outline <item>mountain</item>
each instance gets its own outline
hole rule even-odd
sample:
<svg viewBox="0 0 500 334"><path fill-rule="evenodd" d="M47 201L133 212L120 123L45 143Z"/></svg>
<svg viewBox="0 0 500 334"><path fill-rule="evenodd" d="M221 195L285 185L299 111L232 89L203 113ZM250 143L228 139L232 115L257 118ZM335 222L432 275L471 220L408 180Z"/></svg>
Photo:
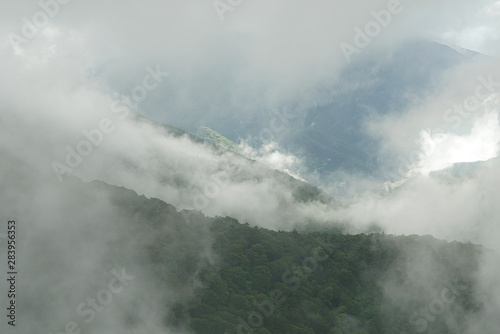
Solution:
<svg viewBox="0 0 500 334"><path fill-rule="evenodd" d="M288 139L290 148L295 152L306 152L314 167L323 172L340 169L359 171L371 174L379 167L377 160L378 143L370 137L365 126L366 122L383 115L400 112L413 102L416 96L423 95L433 90L435 80L446 70L469 59L448 47L433 42L415 41L404 44L391 55L354 63L342 73L338 84L327 88L330 93L328 99L318 107L308 110L301 128L295 129Z"/></svg>
<svg viewBox="0 0 500 334"><path fill-rule="evenodd" d="M217 146L221 146L228 150L236 153L240 153L240 151L237 144L231 141L217 132L207 127L200 127L197 132L198 137L199 137L212 143Z"/></svg>
<svg viewBox="0 0 500 334"><path fill-rule="evenodd" d="M127 132L109 154L104 143L76 172L84 176L97 175L105 181L66 175L62 183L48 170L31 163L32 155L15 155L15 151L3 151L0 166L0 214L18 222L19 282L18 312L28 320L19 323L19 331L59 333L70 328L91 333L108 332L240 333L375 333L427 331L431 333L455 333L464 331L474 320L487 317L487 294L475 275L486 255L498 260L495 254L477 245L442 241L429 236L395 236L378 233L362 234L347 223L336 218L335 211L343 205L313 186L189 134L180 129L139 118L133 121L141 133ZM203 194L209 203L194 210L177 205L187 199L193 203ZM219 193L213 195L207 184L219 184ZM21 277L38 277L28 283ZM142 164L144 157L148 158L147 169ZM177 202L169 204L164 198L171 198ZM100 164L91 165L95 156ZM0 288L8 289L5 279ZM4 294L0 303L8 303Z"/></svg>
<svg viewBox="0 0 500 334"><path fill-rule="evenodd" d="M178 322L189 321L195 333L305 333L401 333L405 332L454 333L461 332L468 326L464 318L481 312L481 305L474 302L476 290L471 274L476 270L481 248L475 245L443 242L430 237L402 236L397 237L378 234L362 235L350 235L319 233L276 232L240 224L235 220L227 217L215 220L210 229L214 235L214 251L221 256L220 267L205 268L199 275L205 286L197 291L195 300L187 307L178 305L173 319ZM437 295L439 303L454 303L453 307L460 310L448 317L425 319L425 308L433 309ZM408 263L416 267L425 262L426 266L439 268L439 273L429 274L427 285L415 281L408 273ZM449 294L450 299L446 299L443 291Z"/></svg>
<svg viewBox="0 0 500 334"><path fill-rule="evenodd" d="M175 207L160 200L138 195L135 191L97 181L85 183L71 177L57 191L66 195L55 202L49 202L41 207L29 232L22 229L20 253L23 259L18 270L29 278L39 273L38 279L20 287L25 291L19 297L19 312L25 320L19 323L19 329L29 333L35 328L43 332L59 332L69 321L76 328L89 332L103 331L107 328L122 328L123 332L143 331L209 333L384 333L429 329L428 333L455 333L466 326L465 317L480 314L482 305L474 301L479 297L473 276L480 256L485 250L477 245L445 242L428 237L375 234L346 235L329 232L310 232L306 233L275 231L243 224L230 217L207 217L197 212L178 211ZM426 307L432 309L435 297L453 308L451 315L430 320L419 310ZM425 267L439 269L429 273L425 284L411 275ZM120 277L123 285L119 293L107 285L113 277ZM41 204L28 198L22 205L31 209ZM88 297L94 297L95 307L105 311L93 311ZM69 214L68 221L56 218L58 209L62 218ZM26 214L19 217L20 225L29 218ZM47 290L47 279L56 288Z"/></svg>
<svg viewBox="0 0 500 334"><path fill-rule="evenodd" d="M315 186L269 167L263 163L249 159L221 145L200 138L177 128L152 121L139 115L135 120L140 128L146 126L145 131L138 130L134 133L128 133L126 137L131 138L148 132L157 139L152 142L146 137L145 152L155 152L144 156L155 168L147 167L136 161L133 155L122 164L123 155L104 155L99 167L103 170L109 170L104 166L122 166L128 176L125 180L110 172L100 179L111 184L122 185L149 196L160 198L182 209L198 210L208 215L227 215L252 224L260 223L285 229L302 228L310 224L331 224L332 220L327 213L342 204ZM134 180L145 180L140 182Z"/></svg>
<svg viewBox="0 0 500 334"><path fill-rule="evenodd" d="M92 333L163 332L185 333L241 332L270 333L401 333L405 332L454 333L465 332L485 319L496 324L488 310L496 310L481 279L476 274L484 270L485 259L492 258L491 263L498 263L496 254L477 245L442 241L429 236L396 236L369 232L368 227L350 225L339 212L343 204L316 187L231 151L218 142L209 142L175 127L158 123L138 115L122 123L111 136L104 137L59 181L52 168L54 159L67 163L67 152L81 152L86 139L79 128L72 136L43 136L45 127L12 113L14 127L7 132L15 147L3 145L0 154L0 215L18 223L19 286L18 311L27 320L19 323L19 331L27 333L43 331L50 333L77 331ZM0 285L4 292L9 288L5 279ZM8 304L5 294L0 297L0 304ZM8 235L4 224L0 239ZM0 332L6 330L6 323L0 323ZM94 124L88 121L87 131Z"/></svg>
<svg viewBox="0 0 500 334"><path fill-rule="evenodd" d="M411 106L419 105L422 96L436 92L436 84L442 74L454 67L483 56L474 52L458 51L451 47L434 42L423 40L413 40L405 43L389 54L375 54L355 61L344 69L335 83L326 82L315 88L316 102L312 105L299 107L303 102L299 100L291 101L287 111L292 117L285 122L285 130L276 133L272 136L284 150L303 158L309 171L315 171L321 176L340 170L380 177L381 172L378 157L380 143L371 136L366 126L368 122L390 114L399 114ZM262 145L260 132L268 126L274 113L266 117L257 112L253 119L242 123L236 114L225 114L211 122L211 127L236 143L241 138L251 138L250 143L256 146Z"/></svg>
<svg viewBox="0 0 500 334"><path fill-rule="evenodd" d="M474 177L476 173L489 168L498 168L500 161L500 157L498 157L485 161L470 162L460 163L456 163L449 167L444 169L432 172L429 174L433 177L451 182L455 182L461 180L465 180L470 179Z"/></svg>

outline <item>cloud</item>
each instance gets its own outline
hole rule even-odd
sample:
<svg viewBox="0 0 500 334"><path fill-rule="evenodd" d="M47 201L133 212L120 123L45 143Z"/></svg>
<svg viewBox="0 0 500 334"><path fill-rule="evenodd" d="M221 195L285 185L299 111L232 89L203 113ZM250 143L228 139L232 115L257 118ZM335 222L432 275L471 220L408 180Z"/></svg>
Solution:
<svg viewBox="0 0 500 334"><path fill-rule="evenodd" d="M498 1L484 7L484 11L485 11L487 15L492 16L499 16L500 14L500 2Z"/></svg>
<svg viewBox="0 0 500 334"><path fill-rule="evenodd" d="M247 157L261 162L270 168L284 172L300 180L304 181L300 176L300 172L304 167L300 159L292 154L282 153L279 147L279 144L275 142L270 142L265 144L259 149L255 149L243 142L239 146L242 154Z"/></svg>
<svg viewBox="0 0 500 334"><path fill-rule="evenodd" d="M422 131L422 147L432 147L432 153L428 154L423 154L416 171L424 174L449 167L456 163L467 162L485 161L496 157L499 149L500 135L500 126L498 116L498 112L490 112L477 120L474 124L469 135L462 136L450 133L438 134L434 135L426 131Z"/></svg>
<svg viewBox="0 0 500 334"><path fill-rule="evenodd" d="M58 12L38 34L22 47L22 53L29 55L37 50L47 50L55 44L59 53L84 60L82 65L95 73L96 77L120 92L128 91L148 64L158 64L172 73L172 80L155 93L141 107L141 111L153 118L186 127L198 120L200 124L213 122L214 116L226 115L248 123L265 109L279 108L298 97L304 102L313 100L310 91L320 82L336 79L338 74L347 64L339 46L343 42L352 43L355 36L355 26L363 27L374 18L370 12L387 10L388 2L383 0L367 3L310 1L306 4L299 0L268 2L260 0L244 3L227 14L225 20L221 22L210 1L203 4L192 0L159 2L150 0L138 4L131 1L109 1L105 4L94 1L83 3L73 1L60 7ZM409 2L401 1L403 12L372 41L364 56L379 48L394 50L399 43L412 38L437 38L447 31L462 31L476 26L477 17L473 15L489 2L472 3L465 1L453 2L453 10L449 10L446 0L438 5L430 1ZM5 53L11 48L7 38L9 32L21 35L25 16L30 21L41 8L8 2L5 10L3 35ZM29 57L33 62L42 59L39 52ZM493 41L486 36L484 42Z"/></svg>

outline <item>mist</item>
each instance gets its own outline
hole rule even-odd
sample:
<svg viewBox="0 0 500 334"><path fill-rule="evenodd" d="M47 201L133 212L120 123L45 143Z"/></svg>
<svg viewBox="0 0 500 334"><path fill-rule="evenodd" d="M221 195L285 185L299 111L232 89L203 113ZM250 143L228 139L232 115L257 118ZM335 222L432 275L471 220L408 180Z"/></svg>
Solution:
<svg viewBox="0 0 500 334"><path fill-rule="evenodd" d="M19 220L20 257L24 264L20 283L24 300L37 301L40 314L24 308L23 330L31 333L43 328L59 334L67 323L79 318L76 308L89 297L96 296L122 268L134 278L90 324L75 321L89 332L126 333L129 324L150 332L164 332L162 315L151 312L169 300L168 307L191 296L191 286L179 291L176 281L155 282L155 269L138 266L145 254L135 250L153 242L154 231L137 231L132 220L126 222L127 229L116 228L124 221L106 190L79 184L96 180L135 191L140 196L159 199L180 209L199 211L209 216L230 216L253 225L279 230L304 229L308 226L346 226L351 233L365 232L378 225L387 234L429 234L448 241L472 242L500 252L499 209L498 144L500 140L498 55L500 42L498 1L433 1L401 1L386 27L363 48L347 57L340 46L344 43L355 45L356 29L375 19L372 13L390 9L387 0L367 3L320 1L243 1L223 13L212 2L180 1L50 2L53 16L38 27L33 23L42 6L35 2L6 0L0 9L0 98L2 218ZM365 125L367 133L382 144L376 153L383 173L372 176L343 170L318 177L301 156L296 156L273 141L257 141L257 145L249 144L248 124L271 130L276 139L282 134L272 123L272 112L290 106L294 121L300 122L306 108L326 102L319 88L339 83L342 72L352 63L376 55L389 58L402 44L421 38L489 55L452 68L434 81L436 89L404 110L370 119ZM490 297L478 319L470 319L469 333L486 333L500 311L496 256L485 252L475 277L478 291ZM217 129L222 119L232 124L234 132L222 134L240 142L241 156L173 131L138 115L195 133L199 125ZM209 240L199 243L205 230L198 225L186 244L172 245L172 257L192 247L201 262L213 263ZM311 200L299 197L306 180L322 189ZM409 273L433 274L423 263L412 264ZM428 294L439 293L441 276L436 275ZM110 263L108 257L118 248L127 254L112 256L121 263ZM482 162L469 169L456 164ZM387 290L387 298L397 298L397 291ZM175 233L164 226L162 232Z"/></svg>

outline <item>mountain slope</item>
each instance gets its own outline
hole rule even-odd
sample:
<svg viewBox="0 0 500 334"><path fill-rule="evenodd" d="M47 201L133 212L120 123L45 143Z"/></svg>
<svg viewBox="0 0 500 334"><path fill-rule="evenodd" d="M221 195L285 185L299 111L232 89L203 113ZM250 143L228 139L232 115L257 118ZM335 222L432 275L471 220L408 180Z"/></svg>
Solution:
<svg viewBox="0 0 500 334"><path fill-rule="evenodd" d="M20 233L22 261L18 270L28 277L38 275L39 279L23 286L23 293L19 298L19 313L31 320L20 323L20 330L59 332L69 320L87 333L167 330L180 333L237 332L242 318L247 327L257 333L385 333L397 330L415 330L424 318L419 309L425 307L449 285L459 291L445 317L426 322L430 333L456 333L447 322L451 315L459 328L465 328L464 315L480 315L483 296L476 291L474 276L483 249L474 245L444 242L428 237L395 237L378 234L364 235L344 235L337 233L318 233L278 232L242 224L232 218L209 218L197 212L178 211L175 207L160 200L139 195L134 191L97 181L86 184L72 177L56 187L50 179L35 182L36 173L32 173L23 187L16 190L16 185L4 181L4 189L18 202L10 202L3 196L1 201L12 205L0 208L3 216L19 205L23 207L16 218L25 226ZM93 319L84 316L91 313L85 299L99 294L120 269L130 279L103 314L95 313ZM261 320L249 318L252 312L267 313ZM424 272L426 281L420 280Z"/></svg>
<svg viewBox="0 0 500 334"><path fill-rule="evenodd" d="M206 287L198 290L197 297L188 308L179 308L175 320L189 320L196 333L305 333L385 333L422 332L424 326L428 333L461 333L467 326L464 315L472 316L481 311L480 304L475 304L476 296L473 274L477 267L481 248L477 246L443 242L429 237L396 237L377 234L365 235L347 235L318 233L302 234L291 232L275 232L259 228L251 228L229 218L215 220L211 227L215 240L214 249L222 258L221 267L208 268L199 274ZM422 310L442 292L454 288L456 294L450 293L454 300L449 316L427 321ZM437 273L427 273L427 282L423 284L408 276L412 271L407 267L410 262L416 267L421 260L426 261L426 266L438 268Z"/></svg>
<svg viewBox="0 0 500 334"><path fill-rule="evenodd" d="M414 102L416 96L423 96L434 90L435 82L444 71L461 63L468 61L470 57L462 55L449 47L428 41L412 41L403 45L391 55L375 56L369 60L355 62L344 71L337 85L328 88L329 94L324 103L308 110L302 128L295 128L286 140L289 148L296 152L307 152L313 168L322 173L339 169L358 171L373 175L379 166L377 159L378 143L371 138L365 126L369 121L382 115L401 112Z"/></svg>
<svg viewBox="0 0 500 334"><path fill-rule="evenodd" d="M319 83L310 94L315 97L313 101L303 101L301 96L288 102L286 108L290 118L284 121L278 117L277 126L280 131L274 131L273 138L287 151L303 158L309 170L325 175L333 171L340 170L355 172L378 176L380 165L378 158L379 144L370 134L366 126L370 122L384 115L399 114L421 102L426 95L437 93L439 79L447 70L483 56L472 52L459 52L448 46L425 40L411 40L401 45L391 53L373 53L351 63L341 73L337 80ZM250 141L254 146L262 145L260 132L270 126L277 114L273 111L259 111L254 112L250 120L243 121L238 113L218 115L217 119L206 120L206 124L236 143L241 138L254 138Z"/></svg>

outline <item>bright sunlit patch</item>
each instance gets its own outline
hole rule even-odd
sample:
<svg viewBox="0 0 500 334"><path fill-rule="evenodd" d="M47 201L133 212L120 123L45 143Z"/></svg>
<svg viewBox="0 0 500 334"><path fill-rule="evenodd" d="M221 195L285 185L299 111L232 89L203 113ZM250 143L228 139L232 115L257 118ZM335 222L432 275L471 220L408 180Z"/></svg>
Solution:
<svg viewBox="0 0 500 334"><path fill-rule="evenodd" d="M450 47L458 46L463 49L477 52L489 55L495 55L496 44L500 37L496 26L485 24L484 24L473 27L469 27L461 31L456 31L448 32L442 35L439 40L443 43L452 46Z"/></svg>
<svg viewBox="0 0 500 334"><path fill-rule="evenodd" d="M241 143L239 147L243 155L247 157L264 163L269 167L286 173L300 180L304 181L304 179L300 177L300 173L302 162L299 158L289 153L281 153L279 145L275 142L271 142L263 145L261 148L257 149L252 148L251 146L245 143Z"/></svg>
<svg viewBox="0 0 500 334"><path fill-rule="evenodd" d="M421 147L423 152L419 166L414 170L420 173L426 175L433 171L447 168L455 163L468 162L485 161L493 158L497 156L499 150L500 136L500 129L498 113L489 111L475 122L469 135L461 136L452 133L438 134L433 134L427 130L421 132Z"/></svg>

